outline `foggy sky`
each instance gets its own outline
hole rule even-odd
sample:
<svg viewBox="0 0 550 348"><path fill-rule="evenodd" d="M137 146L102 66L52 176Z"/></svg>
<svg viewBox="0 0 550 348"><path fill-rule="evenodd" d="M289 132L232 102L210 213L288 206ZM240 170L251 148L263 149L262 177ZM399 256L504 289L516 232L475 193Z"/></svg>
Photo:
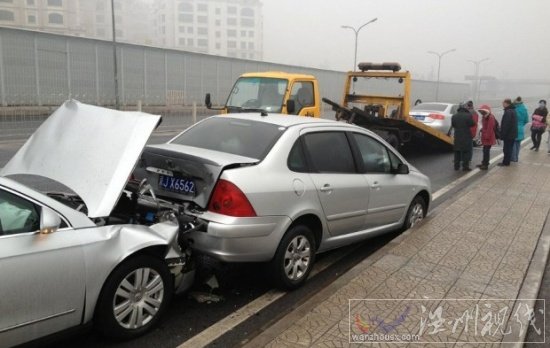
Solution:
<svg viewBox="0 0 550 348"><path fill-rule="evenodd" d="M450 53L442 58L441 81L464 82L464 75L473 75L474 65L466 60L491 59L481 65L481 75L490 75L500 78L511 78L550 79L550 1L546 0L262 0L264 24L264 61L347 71L352 68L354 52L354 35L351 29L342 29L341 24L357 27L378 16L378 20L361 29L358 42L358 61L397 61L417 79L435 79L437 72L437 56L426 54L428 50L440 52L455 48L456 52Z"/></svg>

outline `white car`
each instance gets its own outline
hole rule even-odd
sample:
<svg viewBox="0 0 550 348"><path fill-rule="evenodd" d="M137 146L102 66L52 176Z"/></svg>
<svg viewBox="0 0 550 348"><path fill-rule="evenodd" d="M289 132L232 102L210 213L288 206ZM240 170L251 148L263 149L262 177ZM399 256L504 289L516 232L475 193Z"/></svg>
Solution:
<svg viewBox="0 0 550 348"><path fill-rule="evenodd" d="M458 104L433 102L429 102L427 103L421 103L411 108L409 115L417 120L422 122L429 126L447 134L451 134L451 117L457 112Z"/></svg>
<svg viewBox="0 0 550 348"><path fill-rule="evenodd" d="M137 190L124 192L128 179L147 140L161 117L140 113L120 112L69 101L48 118L0 172L0 314L0 347L13 346L93 321L96 327L104 334L119 338L130 338L144 333L155 325L166 308L173 294L187 290L193 279L193 271L189 266L185 245L180 243L182 233L171 209L144 203ZM62 183L77 194L41 193L20 183L20 174L41 176Z"/></svg>

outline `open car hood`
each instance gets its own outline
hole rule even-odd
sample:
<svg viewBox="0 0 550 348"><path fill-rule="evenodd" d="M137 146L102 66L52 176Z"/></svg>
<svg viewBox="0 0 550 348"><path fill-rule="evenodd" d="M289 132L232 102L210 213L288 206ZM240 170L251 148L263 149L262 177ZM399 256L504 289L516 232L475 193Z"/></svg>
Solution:
<svg viewBox="0 0 550 348"><path fill-rule="evenodd" d="M39 175L60 182L72 190L82 198L88 209L88 216L91 218L108 216L115 206L150 135L160 121L160 116L137 112L125 112L83 104L73 100L66 102L49 117L35 132L0 172L2 176L21 174Z"/></svg>

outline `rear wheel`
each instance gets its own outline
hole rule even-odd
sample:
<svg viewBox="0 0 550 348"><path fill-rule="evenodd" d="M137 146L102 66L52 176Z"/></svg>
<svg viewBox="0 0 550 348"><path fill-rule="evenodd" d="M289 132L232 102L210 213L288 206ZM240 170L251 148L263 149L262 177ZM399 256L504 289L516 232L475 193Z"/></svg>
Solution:
<svg viewBox="0 0 550 348"><path fill-rule="evenodd" d="M146 255L140 255L126 260L115 269L105 283L96 307L95 320L96 328L104 335L120 339L129 339L145 333L155 325L161 317L173 295L173 289L170 272L167 266L162 260Z"/></svg>
<svg viewBox="0 0 550 348"><path fill-rule="evenodd" d="M424 200L421 196L416 196L411 203L407 212L407 213L403 228L406 230L418 224L426 215L426 204Z"/></svg>
<svg viewBox="0 0 550 348"><path fill-rule="evenodd" d="M277 250L275 256L271 262L270 267L274 276L275 285L280 288L291 290L300 287L306 280L313 266L315 258L315 242L312 231L307 227L303 225L297 225L289 229L281 241Z"/></svg>

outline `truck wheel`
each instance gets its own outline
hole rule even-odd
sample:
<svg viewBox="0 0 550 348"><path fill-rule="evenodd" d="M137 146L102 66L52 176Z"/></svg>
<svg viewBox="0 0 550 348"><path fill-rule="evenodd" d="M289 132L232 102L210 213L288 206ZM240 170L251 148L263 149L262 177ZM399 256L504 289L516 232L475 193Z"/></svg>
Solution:
<svg viewBox="0 0 550 348"><path fill-rule="evenodd" d="M173 295L173 289L170 271L164 261L148 255L139 255L128 259L119 265L106 280L96 306L95 320L95 326L103 335L119 339L129 339L143 334L156 325L165 310Z"/></svg>
<svg viewBox="0 0 550 348"><path fill-rule="evenodd" d="M309 228L303 225L297 225L289 229L282 239L276 252L275 256L271 262L270 267L274 276L275 285L280 288L287 290L292 290L298 288L306 281L315 261L315 241L313 234Z"/></svg>

